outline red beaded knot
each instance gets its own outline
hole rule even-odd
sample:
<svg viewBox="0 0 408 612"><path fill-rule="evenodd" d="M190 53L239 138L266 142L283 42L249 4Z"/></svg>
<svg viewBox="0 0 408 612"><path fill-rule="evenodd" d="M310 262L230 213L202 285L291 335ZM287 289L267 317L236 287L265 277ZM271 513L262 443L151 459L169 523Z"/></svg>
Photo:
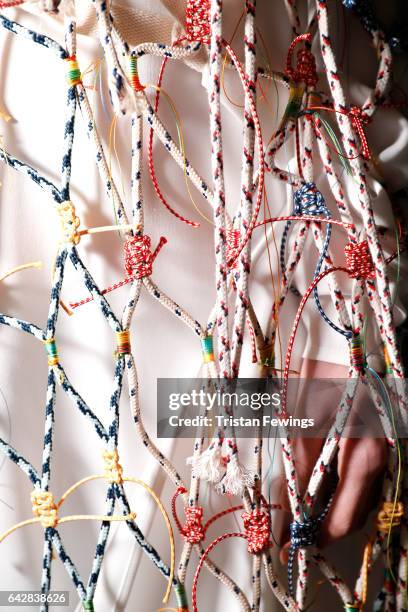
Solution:
<svg viewBox="0 0 408 612"><path fill-rule="evenodd" d="M371 154L369 148L368 143L363 126L363 124L368 124L372 119L360 108L356 106L352 106L349 111L349 115L352 122L353 126L358 134L361 144L361 154L365 160L371 160Z"/></svg>
<svg viewBox="0 0 408 612"><path fill-rule="evenodd" d="M299 35L294 39L291 44L288 51L286 63L285 74L292 82L298 83L302 82L308 86L315 87L318 80L315 58L309 48L300 49L297 54L297 65L295 69L292 67L292 63L294 48L301 42L305 42L310 43L312 37L310 33Z"/></svg>
<svg viewBox="0 0 408 612"><path fill-rule="evenodd" d="M202 526L203 509L201 506L197 506L193 507L186 506L185 509L186 522L181 532L186 542L192 544L196 544L200 542L204 539L205 535L203 525Z"/></svg>
<svg viewBox="0 0 408 612"><path fill-rule="evenodd" d="M375 279L375 268L371 256L367 240L363 241L355 244L350 243L345 247L346 265L350 275L352 278L361 279Z"/></svg>
<svg viewBox="0 0 408 612"><path fill-rule="evenodd" d="M262 552L265 548L269 546L270 526L270 522L269 515L264 511L257 509L249 513L245 511L242 515L244 523L245 534L248 544L248 552L254 554Z"/></svg>
<svg viewBox="0 0 408 612"><path fill-rule="evenodd" d="M129 278L141 279L151 275L153 263L161 249L167 241L167 238L161 237L158 245L153 253L151 251L151 240L149 236L145 235L129 236L124 245L124 262L126 277Z"/></svg>
<svg viewBox="0 0 408 612"><path fill-rule="evenodd" d="M185 541L191 544L196 544L202 541L205 536L205 530L202 524L203 512L203 508L200 506L186 506L185 509L186 522L184 526L179 521L176 510L176 499L181 494L187 493L187 490L181 486L177 488L171 503L173 516L180 533L184 537Z"/></svg>
<svg viewBox="0 0 408 612"><path fill-rule="evenodd" d="M188 0L186 8L186 25L185 27L188 41L196 41L205 44L210 44L211 29L210 20L210 0Z"/></svg>

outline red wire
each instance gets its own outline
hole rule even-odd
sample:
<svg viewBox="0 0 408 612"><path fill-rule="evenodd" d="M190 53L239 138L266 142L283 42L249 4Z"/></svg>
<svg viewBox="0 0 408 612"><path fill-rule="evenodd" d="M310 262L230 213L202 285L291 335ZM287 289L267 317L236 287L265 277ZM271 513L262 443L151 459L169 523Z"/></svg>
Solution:
<svg viewBox="0 0 408 612"><path fill-rule="evenodd" d="M338 109L327 106L317 106L313 105L305 109L305 111L314 110L323 110L328 112L337 113L349 117L359 137L361 145L361 151L355 156L347 156L341 153L331 145L331 144L323 135L320 129L316 124L316 119L314 122L315 128L321 137L323 137L330 148L343 158L351 160L358 158L361 155L367 160L371 159L371 155L362 123L364 119L362 111L355 106L348 110Z"/></svg>
<svg viewBox="0 0 408 612"><path fill-rule="evenodd" d="M323 278L336 271L342 271L349 274L349 269L339 266L327 269L320 273L312 282L303 296L298 308L295 318L294 323L288 345L285 361L285 365L283 377L282 399L281 403L283 415L286 416L286 406L288 386L288 379L290 367L290 363L295 339L301 316L306 303L313 290Z"/></svg>
<svg viewBox="0 0 408 612"><path fill-rule="evenodd" d="M255 229L264 225L268 223L272 223L280 221L305 221L322 222L343 227L347 230L349 228L354 228L354 224L345 223L345 222L333 219L327 218L318 217L310 216L306 216L287 215L289 216L275 217L269 218L257 223L254 228Z"/></svg>
<svg viewBox="0 0 408 612"><path fill-rule="evenodd" d="M148 162L149 170L152 182L157 196L170 213L183 222L192 227L196 228L201 227L199 223L189 220L180 214L168 203L161 190L156 176L153 155L153 129L150 128L148 151ZM157 87L161 87L164 74L164 70L167 64L169 58L165 57L162 62L157 82ZM160 98L160 89L156 91L154 109L156 113L158 110ZM181 42L185 38L183 37L174 42L175 46Z"/></svg>
<svg viewBox="0 0 408 612"><path fill-rule="evenodd" d="M24 3L27 0L10 0L9 2L1 1L0 2L0 9L9 8L15 7L20 5Z"/></svg>
<svg viewBox="0 0 408 612"><path fill-rule="evenodd" d="M207 557L216 545L225 540L234 537L239 537L246 540L245 534L240 532L236 532L232 533L227 533L220 536L213 541L206 549L201 557L196 570L194 577L192 588L192 600L193 612L198 612L197 603L197 585L199 576L203 565Z"/></svg>
<svg viewBox="0 0 408 612"><path fill-rule="evenodd" d="M259 160L259 168L258 191L252 218L249 224L244 237L234 254L227 262L229 268L232 266L248 242L250 238L258 217L262 201L264 183L265 167L263 152L263 143L261 127L254 100L243 69L235 53L227 41L223 40L223 44L231 59L240 77L242 85L248 98L251 109L252 118L254 123L258 142Z"/></svg>

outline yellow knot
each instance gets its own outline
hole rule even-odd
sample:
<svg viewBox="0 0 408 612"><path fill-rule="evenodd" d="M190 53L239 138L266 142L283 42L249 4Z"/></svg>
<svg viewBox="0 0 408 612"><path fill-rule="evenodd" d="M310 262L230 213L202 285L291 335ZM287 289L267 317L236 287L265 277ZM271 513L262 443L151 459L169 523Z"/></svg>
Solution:
<svg viewBox="0 0 408 612"><path fill-rule="evenodd" d="M107 480L112 483L121 484L123 483L123 469L119 462L119 457L117 449L112 450L114 451L105 450L102 454L102 456L105 462L105 470L104 474Z"/></svg>
<svg viewBox="0 0 408 612"><path fill-rule="evenodd" d="M40 518L42 527L46 528L50 527L55 528L59 521L58 514L58 508L54 501L54 498L52 493L48 491L38 490L34 490L31 494L32 510L34 515Z"/></svg>
<svg viewBox="0 0 408 612"><path fill-rule="evenodd" d="M75 207L71 201L65 201L57 205L57 211L60 217L62 236L62 241L66 243L70 242L76 245L80 242L81 234L77 231L80 224L80 219L76 215Z"/></svg>
<svg viewBox="0 0 408 612"><path fill-rule="evenodd" d="M377 529L382 532L387 532L401 524L401 520L404 514L404 508L401 502L396 503L392 502L384 502L382 508L379 512L377 518Z"/></svg>

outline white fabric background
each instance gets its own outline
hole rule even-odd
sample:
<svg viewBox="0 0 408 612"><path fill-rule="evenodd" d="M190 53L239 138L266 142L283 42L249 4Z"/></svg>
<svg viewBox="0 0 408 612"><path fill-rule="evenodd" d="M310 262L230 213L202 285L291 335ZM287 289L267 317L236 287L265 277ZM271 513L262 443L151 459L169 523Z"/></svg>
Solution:
<svg viewBox="0 0 408 612"><path fill-rule="evenodd" d="M3 147L56 181L59 173L65 97L64 68L48 51L5 32L0 33L0 104L14 117L10 123L0 122ZM27 179L2 165L0 169L0 259L2 272L25 261L42 260L43 271L20 272L0 286L1 311L43 325L46 319L51 270L59 234L59 223L47 197ZM204 324L214 302L212 228L204 222L199 230L193 230L169 215L154 195L145 166L146 230L155 246L161 234L169 239L154 265L154 281ZM47 362L41 344L23 333L1 327L0 430L13 445L38 467L41 460ZM195 375L200 367L200 348L196 337L145 293L133 319L132 334L141 385L142 408L147 429L154 436L156 378ZM114 338L93 304L79 308L71 319L61 311L58 330L59 352L73 383L102 419L112 386ZM124 525L113 525L94 608L99 612L127 610L149 612L159 609L165 582L134 545ZM101 470L100 447L90 426L59 391L58 395L52 490L57 497L76 480ZM206 179L211 178L207 98L200 73L185 65L169 63L163 87L171 94L183 119L188 156ZM82 120L78 114L73 160L72 197L84 227L110 224L113 220L113 208L103 191ZM21 529L0 546L0 589L37 589L41 579L42 531L38 526ZM395 190L407 184L406 147L408 136L406 120L389 111L372 126L367 129L370 140ZM137 438L124 393L122 402L121 455L126 472L146 480L168 502L173 490ZM312 305L308 307L296 343L295 368L301 355L346 365L348 356L335 334L319 321ZM115 233L82 239L80 253L101 288L123 278L121 241ZM31 516L28 479L7 460L0 471L0 529ZM226 103L223 118L228 207L233 211L238 203L241 148L241 111ZM280 2L259 2L260 24L271 53L273 69L281 69L291 37L283 6ZM160 185L177 210L188 217L200 220L188 201L182 173L157 143L154 156ZM75 523L61 527L69 551L84 576L89 572L98 525ZM161 518L143 492L133 490L130 495L140 526L168 561L168 544ZM250 596L250 567L244 544L236 542L224 545L214 555ZM348 78L355 102L362 99L375 74L375 57L365 38L359 62L351 62ZM121 168L114 162L115 176L129 206L130 144L129 118L118 120L116 139ZM256 309L263 324L267 321L271 300L271 287L265 254L255 262L252 289ZM199 587L200 610L236 610L236 605L230 594L204 572ZM64 512L99 513L104 497L103 484L93 484L81 489L64 507ZM34 16L23 10L8 11L16 20L63 41L63 27L56 18ZM159 445L187 477L185 459L192 449L189 441L159 441ZM98 126L106 143L112 117L106 92L89 95L94 99ZM291 209L291 199L284 186L268 179L270 204L275 215ZM165 37L174 19L167 14L150 26L140 18L131 29L135 38L157 33L160 26ZM102 54L97 42L91 35L80 35L78 57L82 68ZM359 560L357 540L340 545L337 559L351 574ZM68 263L63 295L65 302L85 296L85 292ZM378 182L374 184L376 214L390 227L389 202ZM76 610L76 596L60 562L53 563L53 586L71 590L72 610ZM281 324L284 347L297 306L296 298L289 296ZM311 247L309 259L296 277L299 291L306 289L317 255ZM142 82L155 82L159 60L144 58L140 63ZM227 31L231 32L242 6L231 0L227 3ZM331 597L328 586L322 586L314 609L326 610ZM144 11L159 11L157 1L128 1L128 5ZM278 120L262 109L265 131L269 138ZM226 84L234 99L241 97L236 77L228 74ZM127 291L127 287L109 295L119 313ZM362 47L360 26L353 24L352 50ZM174 120L163 103L161 114L175 136ZM278 159L287 166L293 156L292 145ZM270 86L267 97L276 110L277 92ZM283 109L288 92L279 86L279 105ZM266 590L263 610L276 605ZM195 199L208 215L209 207L195 191ZM213 495L214 508L226 502ZM246 351L243 363L251 362ZM254 241L263 240L261 230ZM251 365L244 373L255 373ZM177 11L182 3L173 2Z"/></svg>

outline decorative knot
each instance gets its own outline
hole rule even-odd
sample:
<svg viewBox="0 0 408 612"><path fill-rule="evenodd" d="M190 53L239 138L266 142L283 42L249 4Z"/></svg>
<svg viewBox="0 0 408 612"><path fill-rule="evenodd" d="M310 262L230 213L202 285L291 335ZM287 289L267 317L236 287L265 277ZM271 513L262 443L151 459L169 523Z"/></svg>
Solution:
<svg viewBox="0 0 408 612"><path fill-rule="evenodd" d="M202 346L203 356L204 363L214 362L213 336L212 335L208 335L201 339Z"/></svg>
<svg viewBox="0 0 408 612"><path fill-rule="evenodd" d="M193 506L195 507L186 506L185 509L186 522L182 529L182 534L185 540L186 541L191 544L196 544L200 542L204 539L205 535L203 525L202 526L203 508L200 506Z"/></svg>
<svg viewBox="0 0 408 612"><path fill-rule="evenodd" d="M375 279L375 270L369 249L368 240L363 241L355 244L351 243L347 244L345 248L346 266L352 278L361 279Z"/></svg>
<svg viewBox="0 0 408 612"><path fill-rule="evenodd" d="M70 86L75 86L82 82L81 74L75 54L66 59L67 65L67 81Z"/></svg>
<svg viewBox="0 0 408 612"><path fill-rule="evenodd" d="M125 271L127 278L141 279L151 275L153 263L159 252L163 246L167 242L166 238L161 237L158 245L153 254L151 251L151 240L149 236L145 235L137 235L128 237L124 245L124 261Z"/></svg>
<svg viewBox="0 0 408 612"><path fill-rule="evenodd" d="M363 350L363 346L361 338L359 334L355 334L357 335L353 335L350 341L350 364L359 372L363 372L365 361Z"/></svg>
<svg viewBox="0 0 408 612"><path fill-rule="evenodd" d="M342 0L344 5L346 9L352 9L354 8L356 4L356 0Z"/></svg>
<svg viewBox="0 0 408 612"><path fill-rule="evenodd" d="M123 469L119 462L119 456L116 447L113 451L105 450L102 454L103 459L105 463L105 477L110 483L123 484Z"/></svg>
<svg viewBox="0 0 408 612"><path fill-rule="evenodd" d="M116 336L117 346L116 353L117 357L122 357L127 354L131 352L130 334L129 330L124 330L122 331L116 332Z"/></svg>
<svg viewBox="0 0 408 612"><path fill-rule="evenodd" d="M270 521L268 513L262 510L256 509L249 513L245 511L242 515L244 524L245 534L248 544L247 548L249 553L254 554L262 552L265 548L269 546L270 526Z"/></svg>
<svg viewBox="0 0 408 612"><path fill-rule="evenodd" d="M140 81L138 71L137 57L133 55L129 55L129 80L133 90L137 92L144 91L145 87Z"/></svg>
<svg viewBox="0 0 408 612"><path fill-rule="evenodd" d="M48 365L51 367L57 365L59 362L58 350L56 344L55 340L56 339L53 338L46 340L44 342L48 357Z"/></svg>
<svg viewBox="0 0 408 612"><path fill-rule="evenodd" d="M320 520L317 518L310 517L301 522L294 520L290 525L290 544L292 551L298 550L300 548L304 548L312 546L315 544L318 530L320 525Z"/></svg>
<svg viewBox="0 0 408 612"><path fill-rule="evenodd" d="M365 160L369 160L371 157L371 155L364 129L363 124L367 124L371 121L371 117L368 116L361 108L356 106L352 106L349 111L349 116L354 127L358 134L361 144L361 153Z"/></svg>
<svg viewBox="0 0 408 612"><path fill-rule="evenodd" d="M35 489L31 494L32 510L34 515L40 518L42 527L46 528L50 527L55 528L58 523L58 508L54 501L53 495L50 491L39 490Z"/></svg>
<svg viewBox="0 0 408 612"><path fill-rule="evenodd" d="M323 194L317 189L315 183L311 182L306 182L301 188L294 192L293 200L294 200L294 215L320 216L327 213L327 208Z"/></svg>
<svg viewBox="0 0 408 612"><path fill-rule="evenodd" d="M297 63L296 68L292 68L292 63L294 48L301 42L310 43L312 37L310 33L299 35L294 39L291 44L288 51L286 63L285 74L292 82L299 83L303 83L308 86L315 87L318 81L315 58L309 48L300 49L297 54Z"/></svg>
<svg viewBox="0 0 408 612"><path fill-rule="evenodd" d="M392 529L400 525L404 514L404 505L400 502L396 503L392 502L384 502L382 508L379 512L377 518L377 529L382 532L388 532Z"/></svg>
<svg viewBox="0 0 408 612"><path fill-rule="evenodd" d="M185 27L188 41L196 41L205 44L210 44L211 29L210 20L210 0L188 0L186 8L186 25Z"/></svg>
<svg viewBox="0 0 408 612"><path fill-rule="evenodd" d="M57 211L60 217L62 236L62 241L66 243L72 242L70 243L77 245L80 241L81 236L78 230L80 223L80 219L76 215L75 207L71 201L67 200L57 205Z"/></svg>

